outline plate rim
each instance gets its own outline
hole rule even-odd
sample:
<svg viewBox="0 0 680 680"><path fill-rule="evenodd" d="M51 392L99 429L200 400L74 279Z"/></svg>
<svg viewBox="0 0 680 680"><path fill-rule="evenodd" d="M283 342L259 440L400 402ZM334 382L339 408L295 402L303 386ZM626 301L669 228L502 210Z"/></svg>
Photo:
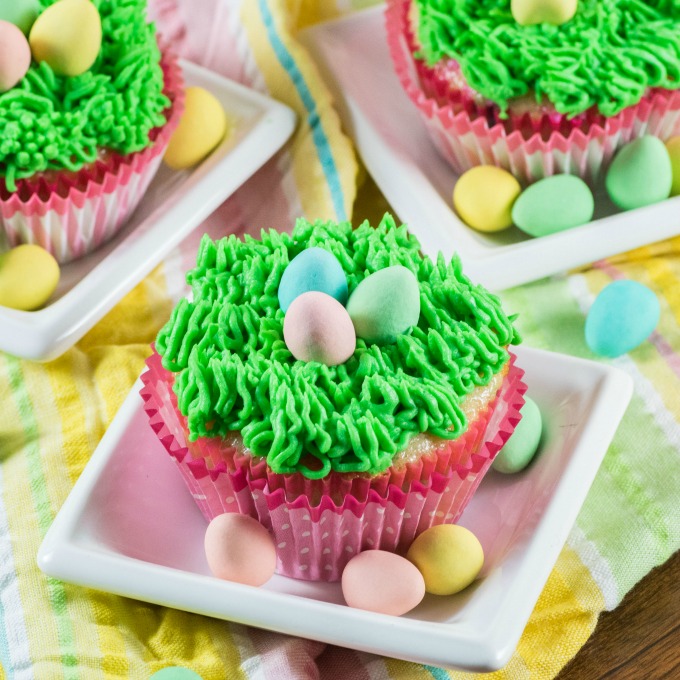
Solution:
<svg viewBox="0 0 680 680"><path fill-rule="evenodd" d="M314 639L403 659L403 641L399 636L427 633L427 647L421 646L415 655L409 650L407 659L426 664L463 667L469 670L492 671L503 667L512 655L538 598L563 546L631 397L633 388L632 378L615 366L532 348L521 346L516 348L520 362L535 361L551 362L560 368L573 364L593 371L592 393L597 397L579 438L574 442L569 460L521 558L523 566L513 582L515 592L505 596L484 635L464 620L443 623L390 616L359 610L290 593L282 593L218 580L210 576L156 564L95 548L88 549L76 540L76 532L90 495L134 416L142 409L139 380L135 383L50 527L37 553L37 565L46 574L72 583L150 602L292 635L310 638L310 631L298 622L306 613L318 620ZM277 607L267 606L270 615L265 622L251 616L241 601L282 605L277 608L284 612L290 597L297 598L300 615L291 620L271 612ZM362 642L376 626L386 626L397 632L380 649ZM231 598L232 609L225 615L223 607L215 606L215 588L229 600L229 593L248 594L245 598ZM349 638L337 639L337 631L344 623L353 631ZM175 596L171 603L163 594L165 582L173 585ZM113 564L122 567L112 572L100 567Z"/></svg>

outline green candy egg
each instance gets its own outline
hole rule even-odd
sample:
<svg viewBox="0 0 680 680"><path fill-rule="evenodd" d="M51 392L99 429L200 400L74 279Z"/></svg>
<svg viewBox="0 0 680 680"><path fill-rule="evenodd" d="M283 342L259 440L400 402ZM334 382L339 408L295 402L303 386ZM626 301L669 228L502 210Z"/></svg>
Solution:
<svg viewBox="0 0 680 680"><path fill-rule="evenodd" d="M29 34L28 33L39 13L41 8L38 0L0 0L0 20L6 21L15 25L25 34Z"/></svg>
<svg viewBox="0 0 680 680"><path fill-rule="evenodd" d="M497 455L492 463L492 467L499 472L509 474L521 471L529 464L537 452L542 432L542 420L539 408L531 398L525 396L525 403L521 410L522 418L511 436Z"/></svg>
<svg viewBox="0 0 680 680"><path fill-rule="evenodd" d="M514 204L511 217L516 226L529 235L536 237L552 234L590 222L594 211L594 200L592 192L585 182L576 176L562 174L545 178L528 187L519 197Z"/></svg>
<svg viewBox="0 0 680 680"><path fill-rule="evenodd" d="M616 206L624 210L634 209L662 201L670 196L673 177L671 160L667 149L661 140L651 136L644 136L624 146L616 155L607 173L605 183L610 198Z"/></svg>
<svg viewBox="0 0 680 680"><path fill-rule="evenodd" d="M354 326L357 337L369 343L387 344L394 343L398 336L417 324L420 313L420 292L418 282L414 274L404 266L396 265L375 272L362 281L350 295L346 307Z"/></svg>

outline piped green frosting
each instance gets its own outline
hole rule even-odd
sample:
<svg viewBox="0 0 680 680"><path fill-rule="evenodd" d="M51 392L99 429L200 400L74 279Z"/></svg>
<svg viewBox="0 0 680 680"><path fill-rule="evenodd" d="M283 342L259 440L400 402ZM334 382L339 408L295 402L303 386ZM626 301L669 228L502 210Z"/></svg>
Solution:
<svg viewBox="0 0 680 680"><path fill-rule="evenodd" d="M97 159L98 149L104 148L127 154L146 148L150 144L149 134L152 129L164 124L163 110L169 106L169 100L162 94L164 81L154 27L146 22L146 0L93 0L100 13L103 33L102 47L93 68L77 77L58 77L46 63L33 63L19 85L0 96L0 173L10 191L16 190L16 181L46 170L63 170L76 171ZM55 0L40 0L43 10Z"/></svg>
<svg viewBox="0 0 680 680"><path fill-rule="evenodd" d="M263 231L260 240L231 236L215 242L204 235L197 258L197 267L187 274L193 298L181 300L158 335L156 346L165 368L176 373L174 387L181 413L187 417L190 438L222 436L240 430L245 446L258 456L263 456L276 473L300 472L311 479L326 476L331 470L378 473L390 466L392 459L418 433L427 432L450 441L465 432L467 424L459 402L476 387L487 384L509 359L506 346L520 340L497 297L465 278L457 255L448 264L441 255L435 262L421 255L418 241L387 214L376 229L365 222L354 231L349 223L299 221L291 234ZM359 338L355 353L346 363L334 367L294 360L283 339L283 314L276 294L285 267L303 249L314 246L328 250L338 259L347 277L350 294L368 275L391 265L403 265L414 273L420 285L421 312L418 324L389 345L368 344ZM310 466L307 454L316 458L316 464Z"/></svg>
<svg viewBox="0 0 680 680"><path fill-rule="evenodd" d="M672 0L580 0L574 18L560 26L545 24L522 26L516 23L511 13L510 0L414 0L418 9L418 38L422 48L418 55L430 65L447 58L456 59L469 86L498 105L504 115L512 99L533 93L539 103L548 100L561 114L576 115L596 106L604 116L611 116L638 102L649 88L677 89L680 85L680 1Z"/></svg>

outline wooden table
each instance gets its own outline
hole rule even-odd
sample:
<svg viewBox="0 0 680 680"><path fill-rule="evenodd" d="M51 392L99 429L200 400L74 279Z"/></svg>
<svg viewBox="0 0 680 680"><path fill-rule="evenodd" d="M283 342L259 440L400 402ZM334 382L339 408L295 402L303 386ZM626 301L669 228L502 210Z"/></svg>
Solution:
<svg viewBox="0 0 680 680"><path fill-rule="evenodd" d="M598 680L602 678L613 680L671 680L680 679L680 551L652 572L633 588L614 611L602 613L595 632L573 660L563 670L556 680Z"/></svg>

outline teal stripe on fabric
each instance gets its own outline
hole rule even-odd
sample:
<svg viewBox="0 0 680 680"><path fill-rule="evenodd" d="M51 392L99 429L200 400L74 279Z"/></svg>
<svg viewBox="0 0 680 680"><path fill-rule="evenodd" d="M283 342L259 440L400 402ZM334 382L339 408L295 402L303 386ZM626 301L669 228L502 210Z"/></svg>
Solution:
<svg viewBox="0 0 680 680"><path fill-rule="evenodd" d="M8 355L6 362L10 386L19 412L22 426L26 434L26 457L33 504L37 517L38 529L43 539L53 519L50 500L47 491L47 484L44 474L40 454L38 433L39 429L31 399L23 375L19 360ZM77 680L80 676L77 666L74 629L66 605L67 598L64 585L61 581L47 576L47 582L50 604L55 615L65 680Z"/></svg>
<svg viewBox="0 0 680 680"><path fill-rule="evenodd" d="M279 61L288 74L307 111L307 119L317 151L329 188L337 220L347 220L344 204L344 196L337 168L328 140L322 127L316 103L300 70L292 56L279 37L274 21L266 0L259 0L259 7L269 40Z"/></svg>
<svg viewBox="0 0 680 680"><path fill-rule="evenodd" d="M431 674L435 680L450 680L450 676L444 669L432 666L424 665L423 668Z"/></svg>

